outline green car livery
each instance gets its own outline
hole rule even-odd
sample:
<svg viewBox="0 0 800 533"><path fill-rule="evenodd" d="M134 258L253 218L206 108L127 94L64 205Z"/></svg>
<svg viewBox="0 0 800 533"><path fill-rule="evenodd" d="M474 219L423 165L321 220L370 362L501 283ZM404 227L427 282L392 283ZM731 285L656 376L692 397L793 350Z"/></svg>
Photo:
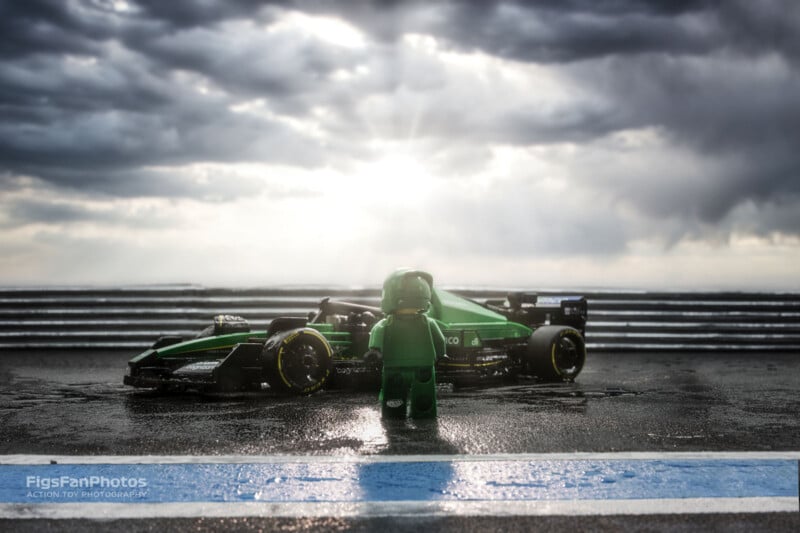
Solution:
<svg viewBox="0 0 800 533"><path fill-rule="evenodd" d="M152 347L129 361L124 383L134 387L176 391L195 390L202 392L225 391L270 390L296 394L310 394L324 387L380 388L381 354L369 349L370 331L384 316L380 308L325 298L321 301L317 310L306 317L284 317L273 319L266 330L251 330L247 321L237 316L221 315L214 317L214 323L191 340L163 336ZM446 354L436 362L436 381L464 385L528 375L547 381L573 381L580 372L586 358L585 329L587 306L585 297L573 296L540 298L528 293L510 293L506 300L480 303L434 287L427 316L437 323L445 338Z"/></svg>

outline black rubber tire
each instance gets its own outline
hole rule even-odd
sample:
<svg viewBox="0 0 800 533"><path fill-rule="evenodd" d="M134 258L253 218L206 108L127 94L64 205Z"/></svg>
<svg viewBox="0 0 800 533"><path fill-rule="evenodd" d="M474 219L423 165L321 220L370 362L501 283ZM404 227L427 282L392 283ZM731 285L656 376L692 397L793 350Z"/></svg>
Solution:
<svg viewBox="0 0 800 533"><path fill-rule="evenodd" d="M542 326L535 330L529 339L525 354L526 370L530 373L545 381L573 381L580 372L584 364L586 355L586 347L584 338L576 329L564 326Z"/></svg>
<svg viewBox="0 0 800 533"><path fill-rule="evenodd" d="M273 390L301 395L316 392L326 384L333 368L331 347L327 340L315 329L303 328L278 333L267 340L262 353L265 377L267 382Z"/></svg>

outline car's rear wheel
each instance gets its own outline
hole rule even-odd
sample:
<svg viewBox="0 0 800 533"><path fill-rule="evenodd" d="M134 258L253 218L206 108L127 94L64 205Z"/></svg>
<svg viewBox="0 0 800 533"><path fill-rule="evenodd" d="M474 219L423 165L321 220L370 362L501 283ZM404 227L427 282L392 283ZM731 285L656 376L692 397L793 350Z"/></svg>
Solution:
<svg viewBox="0 0 800 533"><path fill-rule="evenodd" d="M534 331L529 340L525 356L527 371L544 380L551 381L573 381L580 372L584 364L586 355L586 348L584 339L580 332L570 327L558 326L542 326Z"/></svg>
<svg viewBox="0 0 800 533"><path fill-rule="evenodd" d="M316 330L305 328L283 332L275 335L266 342L262 355L264 363L265 378L272 389L297 394L310 394L323 387L331 374L332 366L332 350L326 339Z"/></svg>

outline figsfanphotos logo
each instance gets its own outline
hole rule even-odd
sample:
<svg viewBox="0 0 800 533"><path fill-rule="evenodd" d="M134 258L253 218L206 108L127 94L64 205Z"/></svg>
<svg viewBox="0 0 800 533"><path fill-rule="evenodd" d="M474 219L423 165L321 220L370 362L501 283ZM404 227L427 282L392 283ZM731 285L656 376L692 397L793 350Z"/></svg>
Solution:
<svg viewBox="0 0 800 533"><path fill-rule="evenodd" d="M62 499L102 499L123 500L140 499L146 497L147 493L148 482L146 478L126 477L87 476L79 477L64 475L56 477L31 476L26 476L27 498Z"/></svg>

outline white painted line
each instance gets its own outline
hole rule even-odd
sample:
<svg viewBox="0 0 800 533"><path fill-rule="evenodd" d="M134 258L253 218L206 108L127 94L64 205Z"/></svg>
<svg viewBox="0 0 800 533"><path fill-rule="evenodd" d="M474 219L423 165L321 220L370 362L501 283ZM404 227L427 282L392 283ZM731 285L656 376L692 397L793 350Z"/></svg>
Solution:
<svg viewBox="0 0 800 533"><path fill-rule="evenodd" d="M449 516L572 516L747 513L799 512L798 498L701 498L696 499L532 501L455 502L421 502L413 501L334 503L276 503L238 502L124 504L120 503L7 504L0 504L0 517L11 519L130 519L153 518L226 517L379 517L412 516L440 517Z"/></svg>
<svg viewBox="0 0 800 533"><path fill-rule="evenodd" d="M800 451L758 452L741 452L590 452L518 454L454 455L380 455L366 456L362 455L320 456L288 455L223 455L201 456L179 455L64 455L22 454L0 455L0 465L20 465L67 464L219 464L248 463L252 464L321 463L340 463L355 464L419 462L469 462L492 461L545 461L568 460L800 460Z"/></svg>

